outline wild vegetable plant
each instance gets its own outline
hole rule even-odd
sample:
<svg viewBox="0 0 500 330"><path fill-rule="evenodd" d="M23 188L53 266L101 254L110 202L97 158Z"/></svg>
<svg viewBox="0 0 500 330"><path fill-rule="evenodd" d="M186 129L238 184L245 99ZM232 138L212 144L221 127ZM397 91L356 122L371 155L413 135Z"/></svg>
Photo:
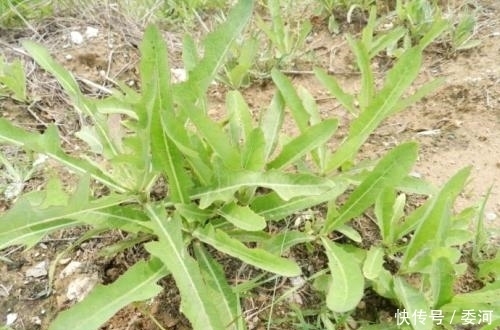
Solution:
<svg viewBox="0 0 500 330"><path fill-rule="evenodd" d="M283 14L290 11L282 8L289 8L285 1L275 0L267 0L267 7L269 10L270 22L266 22L260 16L256 16L256 20L257 25L265 34L269 41L269 51L271 59L275 59L278 64L288 63L292 62L303 47L305 43L306 38L311 31L312 27L311 23L307 20L298 21L294 24L287 21L288 16Z"/></svg>
<svg viewBox="0 0 500 330"><path fill-rule="evenodd" d="M7 63L4 58L0 55L0 98L8 96L20 102L24 102L27 100L26 89L26 76L21 62L17 60L12 63Z"/></svg>
<svg viewBox="0 0 500 330"><path fill-rule="evenodd" d="M14 245L32 247L45 236L55 231L81 225L91 225L95 234L120 229L127 237L112 247L115 252L142 243L150 255L132 266L112 284L98 286L82 301L57 316L49 329L66 329L69 322L75 329L96 329L125 305L155 297L162 289L157 283L161 278L171 275L180 291L182 311L195 329L246 329L237 291L229 285L221 266L209 251L213 249L267 272L286 277L300 276L302 270L299 264L283 255L298 243L314 243L320 246L328 259L328 267L315 274L315 287L324 292L326 311L320 319L323 325L331 324L329 314L345 320L362 298L365 285L409 309L430 307L408 282L404 275L419 272L430 277L433 307L460 303L462 298L435 290L447 275L432 266L432 261L442 258L451 272L460 270L450 245L463 240L463 235L450 241L443 232L445 228L463 229L464 217L458 222L451 215L451 203L462 187L468 174L467 170L461 171L438 193L423 182L408 175L417 157L416 143L404 143L368 165L356 165L356 155L363 144L384 119L410 105L433 90L439 82L431 82L410 95L405 94L419 72L423 48L439 34L439 28L425 35L421 44L402 53L380 88L376 88L368 47L360 40L350 39L362 77L360 95L347 94L333 76L318 68L315 74L348 112L355 114L348 135L335 151L326 146L337 129L338 121L332 118L322 119L312 96L304 89L297 90L286 76L276 69L270 74L278 90L267 109L255 121L241 93L233 90L227 94L225 119L219 123L208 115L206 91L223 65L229 49L244 27L252 11L251 1L239 1L221 26L205 38L203 57L187 44L184 61L189 75L185 82L172 84L166 47L158 30L152 27L146 30L140 49L141 90L137 92L125 87L100 101L83 96L74 77L53 59L42 46L26 41L23 46L42 68L55 76L72 101L75 109L87 118L77 136L88 145L89 154L76 157L61 148L57 127L51 126L42 134L28 132L0 118L0 140L51 157L78 175L78 183L71 192L64 189L56 177L44 190L22 195L9 211L0 217L0 249ZM359 241L349 222L374 205L384 244L366 251L353 245L333 242L330 235L335 231ZM329 206L325 220L306 230L290 230L276 233L266 232L266 227L301 211L325 203ZM433 195L428 202L408 216L402 214L403 198L401 192ZM404 251L397 275L384 268L383 259ZM284 136L282 128L287 108L299 132L294 136ZM416 237L407 246L399 247L397 239L413 231ZM341 204L336 200L343 193L347 200ZM440 234L436 237L428 235L430 230Z"/></svg>

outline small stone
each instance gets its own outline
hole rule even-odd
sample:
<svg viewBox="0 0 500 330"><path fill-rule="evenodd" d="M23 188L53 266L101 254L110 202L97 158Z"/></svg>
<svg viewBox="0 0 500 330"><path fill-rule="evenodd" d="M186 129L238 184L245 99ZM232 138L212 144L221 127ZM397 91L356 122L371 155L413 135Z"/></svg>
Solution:
<svg viewBox="0 0 500 330"><path fill-rule="evenodd" d="M71 258L69 257L67 258L60 259L58 263L61 265L67 265L71 260Z"/></svg>
<svg viewBox="0 0 500 330"><path fill-rule="evenodd" d="M486 212L485 215L486 220L491 222L495 221L498 217L496 213L494 212Z"/></svg>
<svg viewBox="0 0 500 330"><path fill-rule="evenodd" d="M82 44L84 40L83 36L80 32L76 31L72 31L71 33L70 31L70 37L71 41L75 44Z"/></svg>
<svg viewBox="0 0 500 330"><path fill-rule="evenodd" d="M47 261L43 261L39 263L28 269L27 269L25 273L26 277L30 277L37 278L47 276L47 271L48 263Z"/></svg>
<svg viewBox="0 0 500 330"><path fill-rule="evenodd" d="M73 56L71 54L67 54L65 57L65 59L69 61L73 59Z"/></svg>
<svg viewBox="0 0 500 330"><path fill-rule="evenodd" d="M77 272L81 267L82 263L77 261L71 261L61 272L59 276L61 279L69 276Z"/></svg>
<svg viewBox="0 0 500 330"><path fill-rule="evenodd" d="M90 26L86 28L85 36L88 38L94 38L98 36L98 34L99 30L97 28L91 27Z"/></svg>
<svg viewBox="0 0 500 330"><path fill-rule="evenodd" d="M301 276L295 276L297 277L292 277L289 279L293 287L298 288L302 287L306 282Z"/></svg>
<svg viewBox="0 0 500 330"><path fill-rule="evenodd" d="M40 326L42 323L41 319L39 318L41 317L35 316L31 318L31 323L35 325Z"/></svg>
<svg viewBox="0 0 500 330"><path fill-rule="evenodd" d="M97 283L97 276L90 277L86 276L81 276L74 279L68 286L66 293L66 298L70 300L75 300L79 302L83 300L94 287Z"/></svg>
<svg viewBox="0 0 500 330"><path fill-rule="evenodd" d="M16 313L10 313L6 315L6 326L10 326L11 325L17 320L18 316L18 314Z"/></svg>
<svg viewBox="0 0 500 330"><path fill-rule="evenodd" d="M185 69L181 68L172 68L171 71L172 79L173 83L177 83L186 81L187 79L187 73Z"/></svg>

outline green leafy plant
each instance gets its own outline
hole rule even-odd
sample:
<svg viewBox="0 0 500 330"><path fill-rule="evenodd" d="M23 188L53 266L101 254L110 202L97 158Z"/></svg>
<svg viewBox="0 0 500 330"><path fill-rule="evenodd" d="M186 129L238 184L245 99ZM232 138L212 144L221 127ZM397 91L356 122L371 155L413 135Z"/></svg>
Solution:
<svg viewBox="0 0 500 330"><path fill-rule="evenodd" d="M476 21L474 15L469 13L464 13L454 28L450 31L451 37L451 44L453 49L457 51L470 49L479 46L481 40L473 39L475 33Z"/></svg>
<svg viewBox="0 0 500 330"><path fill-rule="evenodd" d="M50 15L52 11L51 3L49 1L37 0L8 0L0 2L0 22L4 26L29 25L28 20L35 18L41 18Z"/></svg>
<svg viewBox="0 0 500 330"><path fill-rule="evenodd" d="M26 90L26 77L23 66L20 60L17 60L10 64L6 62L4 58L0 55L0 97L10 96L16 100L24 103L27 99Z"/></svg>
<svg viewBox="0 0 500 330"><path fill-rule="evenodd" d="M369 10L369 9L375 2L375 0L320 0L320 12L325 13L328 17L328 28L331 33L339 33L340 31L339 16L338 12L345 13L345 19L349 22L351 21L351 17L354 10L358 9L364 12Z"/></svg>
<svg viewBox="0 0 500 330"><path fill-rule="evenodd" d="M250 82L250 73L255 64L259 47L258 39L255 36L236 41L230 52L230 58L224 66L224 75L220 75L220 80L232 88L237 89L243 86L248 86Z"/></svg>
<svg viewBox="0 0 500 330"><path fill-rule="evenodd" d="M310 22L306 20L297 22L294 25L286 21L287 17L283 13L287 11L283 9L284 3L279 0L267 0L267 6L270 16L268 24L262 17L258 16L256 18L257 26L264 32L269 41L269 51L272 55L271 59L276 59L280 63L288 63L294 60L298 53L305 43L306 38L311 31L312 27Z"/></svg>
<svg viewBox="0 0 500 330"><path fill-rule="evenodd" d="M45 160L44 156L40 155L36 160L28 159L32 157L25 157L18 155L15 156L10 160L2 154L0 152L0 164L3 168L3 172L0 178L0 190L7 200L15 200L22 192L27 181L33 177L36 172L40 169Z"/></svg>

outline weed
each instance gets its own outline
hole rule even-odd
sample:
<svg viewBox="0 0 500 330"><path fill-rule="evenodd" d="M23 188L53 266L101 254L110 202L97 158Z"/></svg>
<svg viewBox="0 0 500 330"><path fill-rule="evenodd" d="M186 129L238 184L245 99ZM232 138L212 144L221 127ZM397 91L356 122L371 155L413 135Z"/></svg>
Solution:
<svg viewBox="0 0 500 330"><path fill-rule="evenodd" d="M303 48L306 38L310 32L312 27L308 20L297 21L293 24L283 13L288 12L282 8L286 4L277 0L267 0L267 6L269 13L269 18L270 22L266 23L262 17L257 16L257 26L265 33L270 43L268 52L272 53L272 58L276 59L278 64L284 64L289 63L295 59L299 50Z"/></svg>
<svg viewBox="0 0 500 330"><path fill-rule="evenodd" d="M27 101L26 88L26 77L23 66L21 61L17 60L10 64L6 62L4 58L0 55L0 97L10 96L14 99L20 102L24 102Z"/></svg>

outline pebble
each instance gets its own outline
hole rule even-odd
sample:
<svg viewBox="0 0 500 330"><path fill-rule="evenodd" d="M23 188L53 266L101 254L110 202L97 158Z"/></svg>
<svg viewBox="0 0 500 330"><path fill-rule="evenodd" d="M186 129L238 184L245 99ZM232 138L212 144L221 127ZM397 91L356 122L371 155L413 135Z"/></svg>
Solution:
<svg viewBox="0 0 500 330"><path fill-rule="evenodd" d="M73 43L78 45L83 43L84 39L82 34L80 32L76 31L71 31L70 34L70 38Z"/></svg>
<svg viewBox="0 0 500 330"><path fill-rule="evenodd" d="M491 222L496 220L498 217L496 213L494 212L486 212L485 215L486 220Z"/></svg>
<svg viewBox="0 0 500 330"><path fill-rule="evenodd" d="M94 287L97 283L97 278L95 277L80 276L80 277L75 278L71 283L70 282L66 291L66 298L70 300L75 300L79 302L83 300Z"/></svg>
<svg viewBox="0 0 500 330"><path fill-rule="evenodd" d="M90 38L94 38L98 36L98 34L99 30L96 28L88 26L86 29L85 36L90 39Z"/></svg>
<svg viewBox="0 0 500 330"><path fill-rule="evenodd" d="M30 277L37 278L47 276L47 272L48 262L46 261L42 261L32 267L27 269L25 273L26 277Z"/></svg>
<svg viewBox="0 0 500 330"><path fill-rule="evenodd" d="M16 313L10 313L6 315L6 326L10 326L11 325L17 320L18 316L18 314Z"/></svg>
<svg viewBox="0 0 500 330"><path fill-rule="evenodd" d="M59 275L59 279L60 277L61 279L69 276L73 274L79 270L81 268L82 264L81 262L75 261L71 261L61 272Z"/></svg>

